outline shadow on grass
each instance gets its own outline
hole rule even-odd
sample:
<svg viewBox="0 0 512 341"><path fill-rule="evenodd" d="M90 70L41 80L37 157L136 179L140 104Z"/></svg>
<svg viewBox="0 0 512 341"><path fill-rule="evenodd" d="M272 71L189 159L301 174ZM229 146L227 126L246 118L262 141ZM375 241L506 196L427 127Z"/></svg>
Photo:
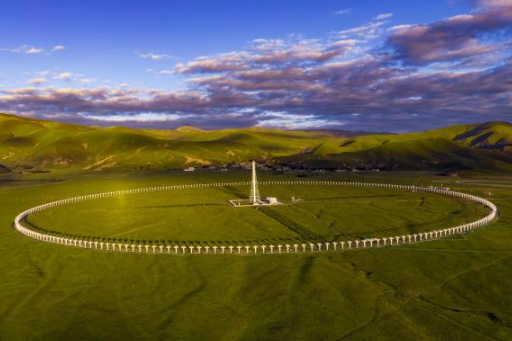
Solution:
<svg viewBox="0 0 512 341"><path fill-rule="evenodd" d="M129 209L155 209L176 208L197 207L219 206L224 206L223 204L215 203L199 203L195 204L183 204L163 205L142 206L136 206Z"/></svg>

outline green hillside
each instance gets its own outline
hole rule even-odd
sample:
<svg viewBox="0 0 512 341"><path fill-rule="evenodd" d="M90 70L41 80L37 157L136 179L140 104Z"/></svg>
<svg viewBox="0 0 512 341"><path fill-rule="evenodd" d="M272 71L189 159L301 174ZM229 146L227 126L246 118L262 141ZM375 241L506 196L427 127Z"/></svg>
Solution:
<svg viewBox="0 0 512 341"><path fill-rule="evenodd" d="M305 131L292 131L260 128L230 129L208 131L189 126L185 126L174 130L138 129L123 127L89 127L20 117L0 113L0 163L9 168L34 168L38 169L69 168L92 170L115 168L136 168L161 169L242 163L252 159L274 163L304 167L406 169L439 169L512 170L512 125L504 122L454 126L425 132L398 135L340 132L336 133L331 130Z"/></svg>
<svg viewBox="0 0 512 341"><path fill-rule="evenodd" d="M416 140L404 142L395 142L386 144L369 150L356 153L360 158L377 166L385 164L402 168L421 168L425 167L443 169L449 168L460 169L469 169L490 168L494 169L510 167L512 158L508 156L468 147L451 140L444 138L430 138L428 139Z"/></svg>
<svg viewBox="0 0 512 341"><path fill-rule="evenodd" d="M504 122L490 122L482 124L455 126L417 133L411 133L399 135L371 135L345 139L340 145L326 144L321 146L311 155L292 155L281 159L283 163L300 164L306 164L314 168L319 167L355 167L365 169L371 168L390 169L412 169L463 170L467 169L478 170L497 170L508 171L512 170L512 125Z"/></svg>
<svg viewBox="0 0 512 341"><path fill-rule="evenodd" d="M374 135L364 136L348 139L342 144L340 152L351 152L365 150L369 149L392 142L401 142L439 138L456 141L465 146L506 151L510 152L512 149L512 124L504 122L490 122L481 124L453 126L444 128L417 133L410 133L399 135Z"/></svg>
<svg viewBox="0 0 512 341"><path fill-rule="evenodd" d="M268 160L274 157L296 154L319 145L319 141L340 142L343 138L315 132L296 132L267 129L233 129L214 131L205 131L192 127L184 127L174 130L141 130L122 127L111 127L107 128L89 127L23 118L11 115L0 114L0 162L8 166L27 165L45 168L62 167L75 167L83 169L126 168L179 168L187 166L200 166L214 164L238 163L253 159Z"/></svg>

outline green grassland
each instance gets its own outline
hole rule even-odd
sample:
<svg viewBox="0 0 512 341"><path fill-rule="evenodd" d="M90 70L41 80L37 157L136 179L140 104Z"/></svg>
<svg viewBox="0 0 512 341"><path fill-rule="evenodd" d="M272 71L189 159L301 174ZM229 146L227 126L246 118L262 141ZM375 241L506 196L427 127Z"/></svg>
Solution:
<svg viewBox="0 0 512 341"><path fill-rule="evenodd" d="M0 306L0 340L370 340L510 340L512 336L512 266L512 176L479 175L469 178L446 178L423 173L391 173L342 175L330 172L315 177L428 185L447 185L455 189L482 196L490 192L501 213L500 219L488 226L465 235L430 242L383 248L334 253L251 256L175 256L115 253L78 249L34 241L15 232L10 226L15 215L27 208L53 200L97 192L156 185L245 179L248 174L232 172L223 173L201 172L186 175L178 172L142 171L111 171L79 173L66 170L40 174L7 174L0 178ZM325 214L317 224L364 212L354 210L349 197L372 195L370 207L378 213L382 224L373 221L370 215L361 218L374 230L393 221L399 229L411 224L422 229L420 221L407 222L399 216L401 211L412 212L434 224L448 218L442 212L462 211L459 218L466 219L477 213L474 207L449 198L435 203L434 197L425 199L432 211L415 211L419 194L395 192L406 201L402 204L376 197L377 193L351 190L331 192L320 190L298 193L310 199L329 198ZM158 200L135 196L129 199L113 199L105 205L81 206L89 215L63 207L48 216L35 217L55 228L65 228L56 222L68 215L65 230L97 231L104 226L104 233L116 234L116 227L105 227L104 215L99 210L111 208L116 215L123 215L123 207L153 206ZM218 203L232 194L219 190L207 196L175 196L163 192L159 198L173 204L182 202ZM148 208L141 222L159 218L173 219L173 209ZM290 206L286 216L297 221L307 206ZM339 229L360 229L349 222L340 221ZM277 190L287 197L297 189L284 187ZM262 173L261 178L277 176L293 180L295 175L277 175ZM311 227L316 219L303 218L300 223ZM235 239L236 223L232 222L229 231ZM80 226L76 221L88 216L90 221ZM312 202L311 214L318 214L320 209ZM165 229L163 224L144 235ZM288 238L280 226L279 238ZM318 233L326 226L313 226ZM211 232L211 238L224 238ZM248 238L242 232L236 238Z"/></svg>
<svg viewBox="0 0 512 341"><path fill-rule="evenodd" d="M121 127L102 128L98 127L89 127L37 120L0 114L0 162L9 165L33 165L44 168L74 168L86 170L93 170L113 168L142 168L163 169L247 161L251 159L266 159L272 156L283 156L298 153L305 149L316 147L319 141L342 140L339 138L312 132L296 132L257 128L241 129L231 129L216 131L204 131L196 129L160 130L140 130Z"/></svg>
<svg viewBox="0 0 512 341"><path fill-rule="evenodd" d="M259 128L231 129L207 131L192 127L182 127L174 130L136 129L121 127L111 127L81 126L0 114L0 164L12 169L21 168L52 170L60 169L91 170L116 169L120 170L181 168L191 166L223 165L233 163L242 163L254 159L271 164L281 163L309 168L370 168L411 170L420 169L453 170L490 170L504 172L512 171L512 125L504 122L494 122L450 127L436 130L401 135L323 131L293 131ZM0 167L0 173L5 171L4 167Z"/></svg>
<svg viewBox="0 0 512 341"><path fill-rule="evenodd" d="M248 197L249 187L229 187L156 192L86 201L45 210L31 216L29 222L35 226L51 231L82 236L116 238L121 240L184 242L217 242L233 244L257 242L262 243L294 243L308 241L337 241L341 239L365 238L417 233L458 225L479 219L487 214L484 207L463 200L426 193L352 187L288 186L261 186L262 194L280 198L286 204L281 206L250 208L235 208L228 202L231 198ZM290 204L292 196L301 199L300 203ZM166 184L169 175L161 177L161 184Z"/></svg>

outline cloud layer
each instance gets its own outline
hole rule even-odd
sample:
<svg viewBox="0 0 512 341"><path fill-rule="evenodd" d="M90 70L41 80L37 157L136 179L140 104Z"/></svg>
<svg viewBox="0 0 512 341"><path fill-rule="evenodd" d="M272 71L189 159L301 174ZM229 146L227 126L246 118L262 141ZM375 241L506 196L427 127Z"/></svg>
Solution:
<svg viewBox="0 0 512 341"><path fill-rule="evenodd" d="M62 45L56 45L51 48L47 49L49 48L38 47L27 45L23 45L15 47L1 48L0 51L4 53L19 54L32 55L45 54L43 53L50 54L56 52L60 52L66 50L66 47Z"/></svg>
<svg viewBox="0 0 512 341"><path fill-rule="evenodd" d="M193 124L206 128L253 126L266 126L292 128L323 127L342 127L346 129L390 131L413 131L453 124L494 120L512 120L512 60L508 35L504 33L512 27L512 0L488 0L479 3L473 12L444 19L428 24L390 26L391 13L383 13L361 26L332 33L326 39L305 39L297 35L286 39L255 39L243 50L201 57L160 71L161 75L183 78L187 86L180 92L123 87L71 88L54 88L46 85L44 75L31 79L30 87L0 90L0 110L87 124L125 124L137 126L174 127L185 124ZM157 53L139 54L141 58L163 60ZM73 73L63 73L55 77L61 80L73 79Z"/></svg>
<svg viewBox="0 0 512 341"><path fill-rule="evenodd" d="M393 51L393 58L402 62L407 65L426 65L438 62L457 62L462 63L479 59L486 55L498 53L501 48L502 41L486 41L486 36L508 28L512 25L512 1L506 0L483 1L481 6L474 13L459 15L427 25L409 25L396 28L388 39L387 44Z"/></svg>

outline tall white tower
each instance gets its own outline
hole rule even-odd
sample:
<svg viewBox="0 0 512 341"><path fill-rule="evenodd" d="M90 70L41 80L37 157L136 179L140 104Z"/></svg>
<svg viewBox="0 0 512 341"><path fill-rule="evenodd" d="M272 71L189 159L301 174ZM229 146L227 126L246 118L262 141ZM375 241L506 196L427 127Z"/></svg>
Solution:
<svg viewBox="0 0 512 341"><path fill-rule="evenodd" d="M252 160L252 172L251 191L249 200L252 205L259 205L261 202L258 185L256 171L256 162Z"/></svg>
<svg viewBox="0 0 512 341"><path fill-rule="evenodd" d="M258 185L257 177L256 162L252 160L252 171L251 188L250 195L249 199L233 199L228 201L235 207L250 207L257 206L278 205L282 205L282 203L278 201L276 197L267 197L262 199L260 196Z"/></svg>

